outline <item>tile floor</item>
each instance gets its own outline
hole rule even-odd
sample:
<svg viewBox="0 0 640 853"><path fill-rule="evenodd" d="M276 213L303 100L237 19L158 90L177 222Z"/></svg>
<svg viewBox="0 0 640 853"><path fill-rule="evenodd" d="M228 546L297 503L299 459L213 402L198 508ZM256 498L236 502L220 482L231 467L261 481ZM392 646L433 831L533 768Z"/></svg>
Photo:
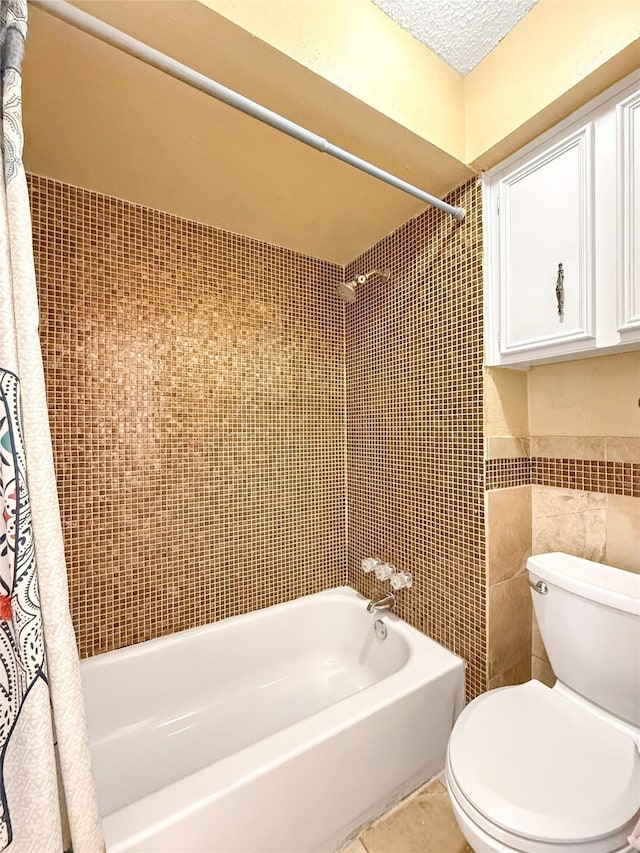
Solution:
<svg viewBox="0 0 640 853"><path fill-rule="evenodd" d="M454 817L445 785L440 780L433 780L362 832L357 839L343 849L340 853L473 853L460 831Z"/></svg>

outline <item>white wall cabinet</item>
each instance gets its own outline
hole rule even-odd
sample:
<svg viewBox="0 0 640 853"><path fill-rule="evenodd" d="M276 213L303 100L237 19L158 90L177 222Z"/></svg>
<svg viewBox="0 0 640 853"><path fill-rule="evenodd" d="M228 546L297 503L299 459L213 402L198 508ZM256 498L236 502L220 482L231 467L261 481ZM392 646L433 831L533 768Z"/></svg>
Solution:
<svg viewBox="0 0 640 853"><path fill-rule="evenodd" d="M637 72L487 174L484 186L485 268L486 305L485 312L486 364L519 367L640 345L640 76Z"/></svg>
<svg viewBox="0 0 640 853"><path fill-rule="evenodd" d="M620 237L618 247L618 330L623 341L640 341L640 91L635 91L616 106L618 181L620 188L618 203L618 221L620 225Z"/></svg>

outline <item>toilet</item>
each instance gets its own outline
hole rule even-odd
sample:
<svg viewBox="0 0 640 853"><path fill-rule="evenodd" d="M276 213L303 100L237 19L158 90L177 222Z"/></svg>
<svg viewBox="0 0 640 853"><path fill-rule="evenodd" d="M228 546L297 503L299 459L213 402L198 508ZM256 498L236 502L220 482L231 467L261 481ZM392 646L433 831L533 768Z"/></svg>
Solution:
<svg viewBox="0 0 640 853"><path fill-rule="evenodd" d="M529 558L527 565L536 616L557 681L552 689L535 680L521 685L495 689L477 697L460 714L449 741L445 774L454 814L474 853L621 853L632 850L627 840L640 816L640 575L561 553L550 553Z"/></svg>

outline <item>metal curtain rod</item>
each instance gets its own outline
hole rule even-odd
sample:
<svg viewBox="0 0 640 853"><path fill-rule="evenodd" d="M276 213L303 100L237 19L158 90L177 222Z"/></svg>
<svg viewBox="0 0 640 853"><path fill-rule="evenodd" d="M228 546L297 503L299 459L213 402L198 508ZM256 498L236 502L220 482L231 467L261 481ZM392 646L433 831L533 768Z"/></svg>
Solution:
<svg viewBox="0 0 640 853"><path fill-rule="evenodd" d="M384 170L352 154L297 124L205 76L186 65L172 58L62 0L28 0L32 5L140 60L242 112L318 150L342 161L380 180L450 214L457 220L463 220L466 210L448 204Z"/></svg>

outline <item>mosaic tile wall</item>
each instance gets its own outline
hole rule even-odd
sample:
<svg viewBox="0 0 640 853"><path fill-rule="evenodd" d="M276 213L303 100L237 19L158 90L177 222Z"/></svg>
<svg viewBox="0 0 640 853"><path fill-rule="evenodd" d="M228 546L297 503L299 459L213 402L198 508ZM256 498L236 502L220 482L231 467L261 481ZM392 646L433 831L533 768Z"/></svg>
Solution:
<svg viewBox="0 0 640 853"><path fill-rule="evenodd" d="M487 490L509 488L531 484L531 465L532 461L530 457L520 457L518 458L508 458L486 459L485 464L485 482Z"/></svg>
<svg viewBox="0 0 640 853"><path fill-rule="evenodd" d="M344 582L344 429L342 309L333 292L341 268L269 245L32 175L30 184L44 360L69 572L72 613L83 657L303 595Z"/></svg>
<svg viewBox="0 0 640 853"><path fill-rule="evenodd" d="M530 484L635 497L640 497L640 463L629 462L566 458L537 457L506 459L492 459L486 461L486 489L495 489Z"/></svg>
<svg viewBox="0 0 640 853"><path fill-rule="evenodd" d="M486 683L486 587L483 468L483 411L482 248L480 190L474 180L453 193L447 200L468 210L463 224L432 210L404 225L347 267L347 279L375 268L391 268L389 283L373 278L359 290L357 302L346 309L348 560L349 583L368 596L384 594L384 586L360 570L361 558L375 555L413 573L414 587L399 594L398 614L469 661L467 680L469 697L482 692Z"/></svg>

